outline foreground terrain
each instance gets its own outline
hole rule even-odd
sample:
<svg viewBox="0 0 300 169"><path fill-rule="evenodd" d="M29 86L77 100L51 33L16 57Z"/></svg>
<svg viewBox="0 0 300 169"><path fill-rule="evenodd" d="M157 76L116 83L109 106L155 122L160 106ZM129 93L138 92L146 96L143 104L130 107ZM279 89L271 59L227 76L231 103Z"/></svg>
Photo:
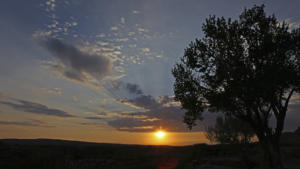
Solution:
<svg viewBox="0 0 300 169"><path fill-rule="evenodd" d="M177 147L171 146L153 146L131 145L107 144L81 142L44 139L2 139L0 142L0 169L77 169L173 169L237 169L246 168L242 160L244 156L239 145L207 145L203 144L188 146ZM282 144L283 160L287 169L300 169L300 142L287 141ZM252 144L247 151L250 166L257 169L261 165L263 157L257 144Z"/></svg>

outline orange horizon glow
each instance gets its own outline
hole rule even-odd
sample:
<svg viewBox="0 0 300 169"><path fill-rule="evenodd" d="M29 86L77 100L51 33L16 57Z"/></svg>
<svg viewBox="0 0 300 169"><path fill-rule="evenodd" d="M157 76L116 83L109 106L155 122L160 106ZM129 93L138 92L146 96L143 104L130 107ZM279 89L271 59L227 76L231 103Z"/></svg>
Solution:
<svg viewBox="0 0 300 169"><path fill-rule="evenodd" d="M43 138L64 140L81 141L99 143L125 144L150 145L164 145L181 146L197 144L202 143L210 143L205 137L204 132L171 132L164 130L165 134L163 139L159 139L156 135L159 130L152 132L138 132L116 131L112 129L108 128L99 128L96 126L81 126L80 128L72 126L64 126L64 130L60 130L62 129L57 127L47 128L41 128L31 127L25 128L22 126L1 126L0 133L0 138L4 139L5 138L31 139Z"/></svg>

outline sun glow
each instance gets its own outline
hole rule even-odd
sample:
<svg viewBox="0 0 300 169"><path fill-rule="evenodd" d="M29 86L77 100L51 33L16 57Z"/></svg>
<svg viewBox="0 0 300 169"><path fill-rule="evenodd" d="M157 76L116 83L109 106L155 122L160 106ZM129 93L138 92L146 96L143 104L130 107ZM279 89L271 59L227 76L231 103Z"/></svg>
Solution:
<svg viewBox="0 0 300 169"><path fill-rule="evenodd" d="M161 139L164 138L165 134L165 132L163 131L157 131L156 134L157 138Z"/></svg>

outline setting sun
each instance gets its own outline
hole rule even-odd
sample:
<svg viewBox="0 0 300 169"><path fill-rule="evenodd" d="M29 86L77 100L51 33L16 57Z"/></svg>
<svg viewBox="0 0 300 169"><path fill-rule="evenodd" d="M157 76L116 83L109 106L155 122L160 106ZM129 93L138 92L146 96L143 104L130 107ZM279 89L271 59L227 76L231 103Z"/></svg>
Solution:
<svg viewBox="0 0 300 169"><path fill-rule="evenodd" d="M157 131L156 134L157 138L161 138L160 139L164 138L165 134L165 132L163 131Z"/></svg>

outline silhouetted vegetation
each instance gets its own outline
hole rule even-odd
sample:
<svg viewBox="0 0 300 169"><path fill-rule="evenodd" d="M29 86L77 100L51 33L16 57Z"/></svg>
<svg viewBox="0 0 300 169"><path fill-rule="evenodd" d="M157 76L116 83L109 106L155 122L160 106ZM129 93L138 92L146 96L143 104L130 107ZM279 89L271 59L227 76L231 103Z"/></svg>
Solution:
<svg viewBox="0 0 300 169"><path fill-rule="evenodd" d="M249 145L254 136L254 132L252 128L251 128L249 124L245 123L238 119L231 116L226 115L225 117L220 117L222 116L217 117L216 122L214 126L208 126L206 129L206 138L212 142L212 143L231 144L236 144L236 146L240 147L241 160L242 160L244 164L244 168L251 169L255 166L251 159L249 159L249 154L248 156L249 149Z"/></svg>
<svg viewBox="0 0 300 169"><path fill-rule="evenodd" d="M217 117L216 122L214 126L208 126L206 129L206 138L210 140L212 142L224 144L248 144L254 136L254 134L253 130L250 126L249 124L245 123L240 120L231 116L219 117L221 116Z"/></svg>
<svg viewBox="0 0 300 169"><path fill-rule="evenodd" d="M203 26L204 38L194 40L185 50L184 56L181 58L180 62L176 64L172 72L175 78L174 91L176 100L181 102L182 108L186 110L184 121L191 128L196 124L196 120L202 120L202 114L205 110L222 112L241 120L250 125L255 133L264 152L266 164L270 169L274 169L283 168L279 144L282 131L284 126L284 122L290 99L293 94L300 91L300 49L300 28L291 30L286 22L279 22L274 15L267 16L262 5L247 9L240 15L238 20L226 19L224 17L218 18L211 16L207 19ZM275 120L275 126L270 126L270 120L272 116Z"/></svg>

